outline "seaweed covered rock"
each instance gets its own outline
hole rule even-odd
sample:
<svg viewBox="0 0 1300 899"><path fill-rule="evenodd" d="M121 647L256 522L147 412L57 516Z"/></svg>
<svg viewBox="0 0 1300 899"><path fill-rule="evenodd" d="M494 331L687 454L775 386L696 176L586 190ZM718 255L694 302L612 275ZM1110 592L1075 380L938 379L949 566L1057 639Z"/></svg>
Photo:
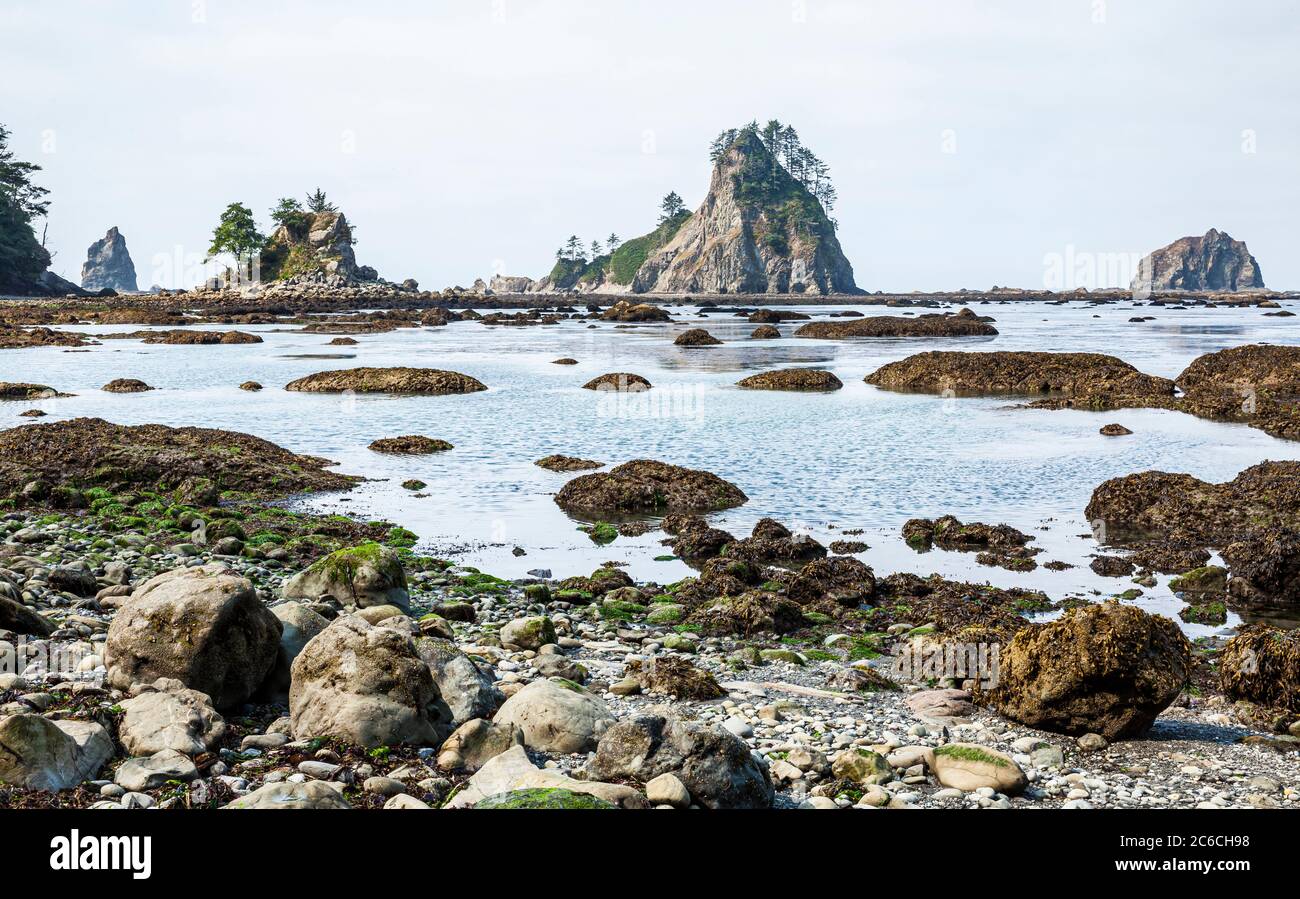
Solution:
<svg viewBox="0 0 1300 899"><path fill-rule="evenodd" d="M711 473L650 460L633 460L618 466L608 472L584 475L567 482L556 495L555 502L567 512L598 517L644 514L694 513L726 509L743 504L748 498L737 486Z"/></svg>
<svg viewBox="0 0 1300 899"><path fill-rule="evenodd" d="M635 659L627 664L628 674L636 680L643 692L664 694L683 700L707 700L719 698L726 694L712 674L696 666L681 656L661 655L642 662Z"/></svg>
<svg viewBox="0 0 1300 899"><path fill-rule="evenodd" d="M828 601L851 609L875 600L877 583L873 570L858 559L847 556L836 556L827 558L814 559L803 566L787 586L787 595L794 601L806 606L821 602Z"/></svg>
<svg viewBox="0 0 1300 899"><path fill-rule="evenodd" d="M1266 530L1229 544L1222 549L1222 558L1229 564L1232 576L1227 585L1230 597L1238 604L1254 607L1294 607L1300 604L1300 533L1290 528Z"/></svg>
<svg viewBox="0 0 1300 899"><path fill-rule="evenodd" d="M1023 628L1001 652L997 684L986 697L1001 714L1034 728L1073 735L1097 733L1109 740L1140 735L1149 728L1159 714L1175 700L1191 676L1191 646L1173 621L1112 601L1067 610L1059 620Z"/></svg>
<svg viewBox="0 0 1300 899"><path fill-rule="evenodd" d="M796 535L783 525L771 518L762 518L753 528L750 537L736 541L725 548L725 555L730 559L737 559L756 564L791 566L811 560L826 557L826 548L810 536L803 534Z"/></svg>
<svg viewBox="0 0 1300 899"><path fill-rule="evenodd" d="M944 549L960 551L999 550L1019 549L1031 541L1031 537L1006 524L991 525L979 522L964 524L954 516L948 515L935 520L925 519L911 519L903 525L902 534L908 544L922 549L935 544Z"/></svg>
<svg viewBox="0 0 1300 899"><path fill-rule="evenodd" d="M667 773L675 774L698 804L708 808L770 808L776 795L767 772L741 740L721 727L668 715L643 715L613 726L601 737L595 756L587 766L588 776L602 780L633 778L643 783Z"/></svg>
<svg viewBox="0 0 1300 899"><path fill-rule="evenodd" d="M666 322L670 320L668 312L662 307L648 303L632 303L626 300L621 300L600 313L599 317L603 320L623 323L646 322Z"/></svg>
<svg viewBox="0 0 1300 899"><path fill-rule="evenodd" d="M486 386L473 377L456 372L432 369L403 367L381 368L361 368L321 372L291 381L284 389L291 391L337 393L343 392L424 395L462 394L487 390Z"/></svg>
<svg viewBox="0 0 1300 899"><path fill-rule="evenodd" d="M370 624L358 616L341 616L308 643L293 663L289 703L294 739L334 736L363 747L400 745L439 745L453 730L430 669L420 655L413 637L399 629Z"/></svg>
<svg viewBox="0 0 1300 899"><path fill-rule="evenodd" d="M684 347L708 347L722 345L722 341L711 335L706 329L694 328L683 332L675 338L674 345Z"/></svg>
<svg viewBox="0 0 1300 899"><path fill-rule="evenodd" d="M147 580L121 605L108 630L104 654L108 684L125 691L137 684L152 684L160 678L174 679L190 689L209 695L217 709L235 708L252 697L272 668L280 646L281 623L261 602L251 582L219 564L174 569Z"/></svg>
<svg viewBox="0 0 1300 899"><path fill-rule="evenodd" d="M555 472L565 472L591 470L603 467L604 463L565 455L549 455L540 459L536 460L534 464L547 470Z"/></svg>
<svg viewBox="0 0 1300 899"><path fill-rule="evenodd" d="M423 455L446 451L453 449L453 445L447 441L420 435L407 435L398 437L377 439L369 444L368 448L373 451L389 454L414 455Z"/></svg>
<svg viewBox="0 0 1300 899"><path fill-rule="evenodd" d="M533 788L514 790L489 796L479 801L474 805L474 809L539 810L586 810L615 809L619 807L588 793L575 792L554 786L553 788Z"/></svg>
<svg viewBox="0 0 1300 899"><path fill-rule="evenodd" d="M813 369L792 368L765 372L749 376L737 382L737 386L746 389L790 391L832 391L841 389L844 385L834 374L828 371Z"/></svg>
<svg viewBox="0 0 1300 899"><path fill-rule="evenodd" d="M967 307L956 313L926 314L914 317L888 315L857 318L841 321L827 321L811 322L798 328L792 336L799 338L835 339L862 338L986 336L996 336L999 332L994 326L983 320Z"/></svg>
<svg viewBox="0 0 1300 899"><path fill-rule="evenodd" d="M163 345L233 345L262 343L263 339L258 335L234 330L223 332L180 329L161 330L163 331L145 330L101 335L105 339L137 339L146 344Z"/></svg>
<svg viewBox="0 0 1300 899"><path fill-rule="evenodd" d="M391 548L375 543L365 543L357 546L339 550L318 560L305 570L292 577L285 585L282 592L285 599L317 600L330 595L344 604L362 608L392 605L402 609L409 609L409 595L406 575L399 556Z"/></svg>
<svg viewBox="0 0 1300 899"><path fill-rule="evenodd" d="M138 379L124 378L119 378L106 383L101 389L106 392L115 393L134 393L151 391L155 389L143 381Z"/></svg>
<svg viewBox="0 0 1300 899"><path fill-rule="evenodd" d="M271 499L304 492L350 489L359 479L328 471L326 460L297 454L264 440L246 434L206 428L174 428L161 425L124 426L93 418L78 418L65 421L29 425L0 431L0 497L21 498L22 487L33 481L80 490L98 486L113 492L146 491L177 494L177 500L195 505L214 505L222 491L233 491Z"/></svg>
<svg viewBox="0 0 1300 899"><path fill-rule="evenodd" d="M551 619L545 616L530 616L511 620L501 628L500 637L502 643L517 646L521 649L535 651L544 645L557 643L557 635Z"/></svg>
<svg viewBox="0 0 1300 899"><path fill-rule="evenodd" d="M1177 407L1202 418L1243 423L1284 439L1300 440L1300 408L1296 405L1300 392L1300 346L1245 345L1203 355L1192 362L1175 380L1184 394Z"/></svg>
<svg viewBox="0 0 1300 899"><path fill-rule="evenodd" d="M931 767L938 782L944 786L970 792L986 787L1008 795L1017 795L1029 784L1025 773L1015 761L1004 753L978 744L956 742L942 745L933 750Z"/></svg>
<svg viewBox="0 0 1300 899"><path fill-rule="evenodd" d="M583 389L607 392L634 393L651 389L652 385L645 377L632 373L617 372L604 374L592 379L583 385Z"/></svg>
<svg viewBox="0 0 1300 899"><path fill-rule="evenodd" d="M762 632L781 634L798 630L808 624L799 605L788 598L767 591L751 590L736 596L726 595L704 603L692 612L687 621L688 625L708 634L748 636Z"/></svg>
<svg viewBox="0 0 1300 899"><path fill-rule="evenodd" d="M893 390L962 396L1011 395L1047 398L1046 404L1095 409L1109 409L1133 406L1170 406L1174 399L1174 381L1145 374L1118 358L1101 354L1018 351L982 352L931 351L914 355L882 366L866 378L867 383Z"/></svg>
<svg viewBox="0 0 1300 899"><path fill-rule="evenodd" d="M17 382L0 382L0 400L36 400L52 398L62 396L59 391L46 385Z"/></svg>
<svg viewBox="0 0 1300 899"><path fill-rule="evenodd" d="M1269 625L1255 624L1242 627L1226 644L1219 660L1220 686L1229 698L1243 700L1300 714L1300 631L1287 631Z"/></svg>
<svg viewBox="0 0 1300 899"><path fill-rule="evenodd" d="M775 325L765 324L754 329L749 336L753 339L777 339L781 337L781 332Z"/></svg>

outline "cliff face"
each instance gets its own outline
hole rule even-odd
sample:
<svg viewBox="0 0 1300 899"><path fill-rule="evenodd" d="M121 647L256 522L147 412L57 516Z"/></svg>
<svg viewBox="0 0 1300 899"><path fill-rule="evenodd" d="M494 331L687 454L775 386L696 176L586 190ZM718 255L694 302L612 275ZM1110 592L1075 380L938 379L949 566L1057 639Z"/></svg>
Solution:
<svg viewBox="0 0 1300 899"><path fill-rule="evenodd" d="M832 224L819 202L774 159L759 138L751 133L742 133L720 158L712 174L709 192L700 208L684 222L669 241L649 255L632 280L633 293L725 292L730 293L857 293L852 267L842 252Z"/></svg>
<svg viewBox="0 0 1300 899"><path fill-rule="evenodd" d="M1233 291L1265 287L1257 260L1249 253L1245 243L1212 228L1202 237L1186 237L1152 253L1142 260L1132 284L1134 292L1185 291Z"/></svg>
<svg viewBox="0 0 1300 899"><path fill-rule="evenodd" d="M81 277L81 288L92 292L108 289L121 292L134 292L138 290L136 272L124 239L115 225L108 230L104 238L94 242L88 249L87 259L82 268Z"/></svg>
<svg viewBox="0 0 1300 899"><path fill-rule="evenodd" d="M300 217L278 227L268 240L261 256L261 276L263 281L286 280L316 280L332 277L350 283L370 282L379 279L373 267L358 266L353 248L352 232L342 212L302 213Z"/></svg>

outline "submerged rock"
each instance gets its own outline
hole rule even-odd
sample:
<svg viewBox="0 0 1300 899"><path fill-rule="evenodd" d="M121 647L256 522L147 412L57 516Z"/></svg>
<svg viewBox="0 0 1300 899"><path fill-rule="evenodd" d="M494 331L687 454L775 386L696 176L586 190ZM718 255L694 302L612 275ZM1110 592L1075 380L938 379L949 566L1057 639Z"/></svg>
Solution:
<svg viewBox="0 0 1300 899"><path fill-rule="evenodd" d="M681 467L651 460L634 460L615 467L612 471L581 476L566 483L555 496L556 503L567 512L602 517L648 513L693 513L722 510L743 504L748 498L737 486L709 472Z"/></svg>
<svg viewBox="0 0 1300 899"><path fill-rule="evenodd" d="M486 386L474 378L457 372L431 369L402 367L382 368L363 368L321 372L292 381L284 388L290 391L336 393L342 392L429 395L461 394L487 390Z"/></svg>
<svg viewBox="0 0 1300 899"><path fill-rule="evenodd" d="M589 381L583 385L583 389L603 391L622 392L639 392L651 389L652 385L645 377L631 373L617 372L604 374Z"/></svg>
<svg viewBox="0 0 1300 899"><path fill-rule="evenodd" d="M372 451L391 454L420 455L446 451L453 449L453 445L444 440L418 435L407 435L398 437L378 439L369 444L368 448Z"/></svg>
<svg viewBox="0 0 1300 899"><path fill-rule="evenodd" d="M927 314L914 317L889 315L866 317L841 321L812 322L797 329L792 336L799 338L834 339L860 338L905 337L995 336L1000 332L969 309L965 308L954 314Z"/></svg>
<svg viewBox="0 0 1300 899"><path fill-rule="evenodd" d="M679 334L674 341L674 345L685 347L701 347L722 345L722 341L714 337L706 329L693 328Z"/></svg>
<svg viewBox="0 0 1300 899"><path fill-rule="evenodd" d="M124 378L113 380L105 384L101 389L106 392L119 393L131 393L151 391L155 389L141 380L135 379Z"/></svg>
<svg viewBox="0 0 1300 899"><path fill-rule="evenodd" d="M750 389L796 391L831 391L841 389L844 385L832 372L820 370L795 368L765 372L747 377L736 383L738 387Z"/></svg>
<svg viewBox="0 0 1300 899"><path fill-rule="evenodd" d="M1110 740L1141 735L1178 696L1191 675L1191 647L1174 621L1113 601L1067 610L1059 620L1024 627L1001 653L997 684L986 696L999 713L1034 728L1072 735L1096 733Z"/></svg>
<svg viewBox="0 0 1300 899"><path fill-rule="evenodd" d="M535 461L535 465L554 472L566 472L599 469L605 465L601 462L563 455L550 455Z"/></svg>
<svg viewBox="0 0 1300 899"><path fill-rule="evenodd" d="M758 326L750 334L751 339L777 339L781 337L781 331L773 325L768 324Z"/></svg>

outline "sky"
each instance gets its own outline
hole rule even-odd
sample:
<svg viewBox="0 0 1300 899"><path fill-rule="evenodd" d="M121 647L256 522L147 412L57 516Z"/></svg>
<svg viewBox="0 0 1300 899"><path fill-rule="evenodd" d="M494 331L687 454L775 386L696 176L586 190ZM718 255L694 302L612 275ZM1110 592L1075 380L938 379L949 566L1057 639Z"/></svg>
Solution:
<svg viewBox="0 0 1300 899"><path fill-rule="evenodd" d="M0 8L0 117L19 156L39 164L52 201L46 238L58 273L76 281L88 246L116 224L126 238L142 286L191 287L220 213L233 200L253 207L266 231L274 201L322 187L356 225L357 257L392 281L412 277L431 290L501 273L541 277L566 237L636 236L653 228L662 196L674 189L695 209L708 189L710 140L722 129L775 118L791 125L829 166L838 194L839 238L861 288L891 292L1005 286L1066 288L1126 285L1139 256L1181 237L1217 228L1247 242L1271 288L1300 289L1297 210L1300 206L1300 4L1256 0L1080 0L853 2L838 0L460 0L453 2L244 2L240 0L6 0Z"/></svg>

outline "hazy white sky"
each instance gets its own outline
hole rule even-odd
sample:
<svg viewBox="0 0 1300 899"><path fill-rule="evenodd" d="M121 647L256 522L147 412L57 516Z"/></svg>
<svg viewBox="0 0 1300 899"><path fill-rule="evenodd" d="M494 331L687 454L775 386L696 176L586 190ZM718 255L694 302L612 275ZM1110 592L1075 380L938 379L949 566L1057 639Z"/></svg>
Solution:
<svg viewBox="0 0 1300 899"><path fill-rule="evenodd" d="M434 289L500 271L539 277L565 237L635 236L652 228L661 195L676 189L694 209L708 185L707 144L722 128L774 117L795 125L806 143L830 165L839 193L840 238L862 288L890 290L1043 286L1048 257L1083 259L1075 281L1086 284L1089 260L1131 257L1214 226L1248 242L1270 287L1300 288L1296 211L1300 206L1300 9L1295 2L1196 0L1079 0L855 2L840 0L458 0L454 2L237 2L233 0L5 1L0 10L0 115L19 154L40 163L52 197L48 239L58 272L77 281L87 246L113 224L126 236L142 285L184 286L186 260L202 254L220 211L233 199L252 205L264 225L275 198L323 187L358 226L358 258L392 280L411 277Z"/></svg>

